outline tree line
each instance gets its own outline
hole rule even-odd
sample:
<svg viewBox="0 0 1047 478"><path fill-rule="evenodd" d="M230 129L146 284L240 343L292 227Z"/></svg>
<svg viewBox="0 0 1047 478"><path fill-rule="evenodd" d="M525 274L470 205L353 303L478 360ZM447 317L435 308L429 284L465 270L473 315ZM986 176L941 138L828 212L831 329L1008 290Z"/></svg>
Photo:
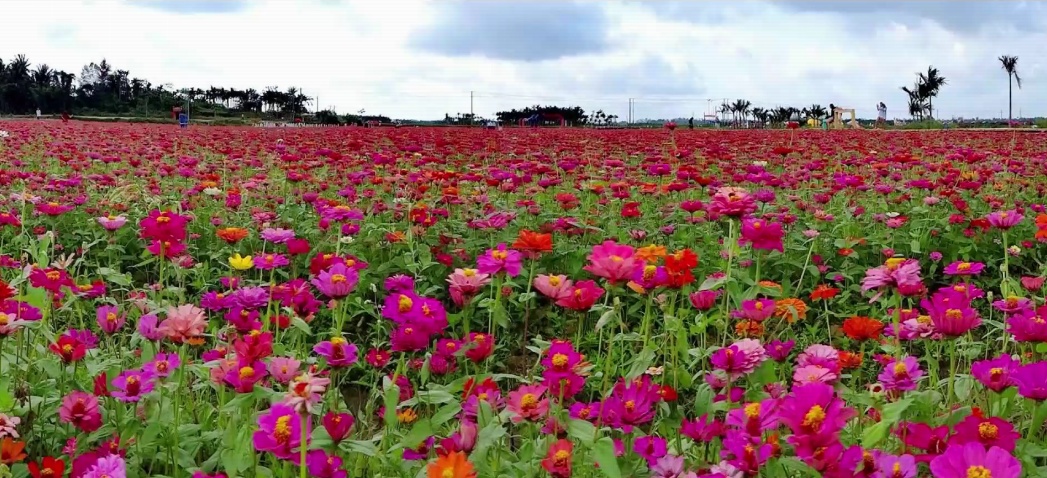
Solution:
<svg viewBox="0 0 1047 478"><path fill-rule="evenodd" d="M41 64L33 67L26 55L18 55L6 62L0 57L0 114L33 114L37 108L48 114L61 113L149 116L168 114L172 108L189 102L193 111L209 115L253 113L280 118L292 118L308 111L307 105L313 100L294 87L282 91L277 87L268 87L260 92L254 88L242 89L221 87L174 89L170 83L154 84L148 80L132 76L128 70L117 68L105 59L85 65L78 75Z"/></svg>

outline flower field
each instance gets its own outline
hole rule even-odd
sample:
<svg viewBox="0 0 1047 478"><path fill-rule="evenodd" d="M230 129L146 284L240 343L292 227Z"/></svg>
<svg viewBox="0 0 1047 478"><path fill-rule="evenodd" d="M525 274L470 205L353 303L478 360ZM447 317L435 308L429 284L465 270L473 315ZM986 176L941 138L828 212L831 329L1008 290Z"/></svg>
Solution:
<svg viewBox="0 0 1047 478"><path fill-rule="evenodd" d="M0 138L0 477L307 477L883 477L1009 478L1047 476L1047 307L1045 303L1047 144L1044 135L1007 132L748 131L408 128L190 128L148 125L4 121Z"/></svg>

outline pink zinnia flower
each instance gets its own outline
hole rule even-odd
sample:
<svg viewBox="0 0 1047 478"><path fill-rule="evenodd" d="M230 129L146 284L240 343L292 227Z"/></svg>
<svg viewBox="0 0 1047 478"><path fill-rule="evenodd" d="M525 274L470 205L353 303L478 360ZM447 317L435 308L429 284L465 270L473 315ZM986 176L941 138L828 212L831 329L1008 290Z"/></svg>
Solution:
<svg viewBox="0 0 1047 478"><path fill-rule="evenodd" d="M716 305L716 301L723 292L719 290L704 290L689 294L688 298L692 306L699 311L704 311L712 309Z"/></svg>
<svg viewBox="0 0 1047 478"><path fill-rule="evenodd" d="M832 370L816 365L808 365L795 368L793 375L794 385L804 385L812 383L823 383L830 384L834 382L838 379L837 373Z"/></svg>
<svg viewBox="0 0 1047 478"><path fill-rule="evenodd" d="M287 384L298 375L299 369L301 362L291 357L272 357L270 361L268 369L273 379L282 384Z"/></svg>
<svg viewBox="0 0 1047 478"><path fill-rule="evenodd" d="M354 417L347 413L338 413L330 411L323 416L322 424L334 443L337 444L349 436L349 434L355 422Z"/></svg>
<svg viewBox="0 0 1047 478"><path fill-rule="evenodd" d="M933 475L937 478L1018 478L1022 472L1022 467L1019 460L1006 451L998 447L992 447L987 450L980 443L965 443L967 444L949 446L944 453L931 461L930 468Z"/></svg>
<svg viewBox="0 0 1047 478"><path fill-rule="evenodd" d="M322 401L322 396L330 383L330 379L318 377L310 373L302 373L292 380L284 399L284 403L290 405L296 410L302 413L312 413L314 406Z"/></svg>
<svg viewBox="0 0 1047 478"><path fill-rule="evenodd" d="M582 268L598 277L604 278L613 284L629 280L634 274L636 269L643 266L643 262L634 256L634 248L627 245L620 245L613 241L606 241L599 245L593 246L592 251L588 256L589 264Z"/></svg>
<svg viewBox="0 0 1047 478"><path fill-rule="evenodd" d="M633 452L646 460L649 466L653 466L659 459L666 456L667 452L667 443L665 439L657 436L647 435L636 439L633 444Z"/></svg>
<svg viewBox="0 0 1047 478"><path fill-rule="evenodd" d="M548 400L544 395L548 388L543 385L521 385L518 389L509 393L507 409L513 414L511 419L515 424L524 421L539 421L547 414L549 405Z"/></svg>
<svg viewBox="0 0 1047 478"><path fill-rule="evenodd" d="M295 238L295 233L293 230L272 228L267 228L260 232L260 237L266 241L276 243L285 243Z"/></svg>
<svg viewBox="0 0 1047 478"><path fill-rule="evenodd" d="M991 225L1002 230L1007 230L1017 225L1024 219L1023 215L1015 210L1011 210L1009 211L999 211L989 214L986 218Z"/></svg>
<svg viewBox="0 0 1047 478"><path fill-rule="evenodd" d="M920 276L920 267L919 262L911 259L903 259L891 258L883 265L867 270L862 282L862 291L890 287L896 287L904 294L922 288L922 280ZM870 301L875 301L883 291L875 295Z"/></svg>
<svg viewBox="0 0 1047 478"><path fill-rule="evenodd" d="M123 327L126 321L126 315L120 313L118 307L106 305L98 308L96 312L96 320L102 331L108 334L113 334Z"/></svg>
<svg viewBox="0 0 1047 478"><path fill-rule="evenodd" d="M307 453L306 464L309 472L309 476L316 478L346 478L348 475L346 471L342 469L342 458L336 455L328 453L322 450L312 450ZM295 460L296 462L300 461L300 456L296 455Z"/></svg>
<svg viewBox="0 0 1047 478"><path fill-rule="evenodd" d="M739 217L751 214L756 211L757 205L754 197L748 193L745 189L737 187L720 187L715 192L707 206L708 211L713 217L722 215L735 217Z"/></svg>
<svg viewBox="0 0 1047 478"><path fill-rule="evenodd" d="M491 278L489 274L481 273L475 269L470 269L456 269L453 273L448 276L447 281L449 284L449 292L452 299L456 306L461 307L468 303L487 285L491 282ZM398 292L406 292L402 290Z"/></svg>
<svg viewBox="0 0 1047 478"><path fill-rule="evenodd" d="M108 231L116 231L126 224L127 218L122 215L116 216L108 215L110 216L97 217L96 220L102 227Z"/></svg>
<svg viewBox="0 0 1047 478"><path fill-rule="evenodd" d="M584 311L588 311L604 293L604 289L600 288L594 281L588 280L583 280L575 283L571 289L569 294L557 300L556 304L571 310Z"/></svg>
<svg viewBox="0 0 1047 478"><path fill-rule="evenodd" d="M992 304L994 308L1003 312L1009 316L1017 314L1025 314L1033 311L1034 307L1034 302L1030 299L1022 297L1018 297L1013 295L1000 300L994 301Z"/></svg>
<svg viewBox="0 0 1047 478"><path fill-rule="evenodd" d="M167 338L176 343L181 343L187 340L201 336L208 325L203 310L191 304L186 304L176 307L169 307L166 312L166 319L161 322L157 330Z"/></svg>
<svg viewBox="0 0 1047 478"><path fill-rule="evenodd" d="M570 294L572 290L573 282L564 275L552 275L538 274L533 281L533 285L536 290L546 296L555 301L565 298Z"/></svg>
<svg viewBox="0 0 1047 478"><path fill-rule="evenodd" d="M833 372L839 372L840 367L839 362L839 354L838 350L830 346L822 344L814 344L806 348L797 358L797 367L816 366L825 368Z"/></svg>
<svg viewBox="0 0 1047 478"><path fill-rule="evenodd" d="M124 458L119 454L109 454L100 457L90 469L83 476L83 478L126 478L126 464Z"/></svg>
<svg viewBox="0 0 1047 478"><path fill-rule="evenodd" d="M74 391L63 397L59 412L59 417L62 422L71 424L83 432L87 433L91 433L99 429L102 424L102 416L99 406L98 399L94 395L80 391Z"/></svg>
<svg viewBox="0 0 1047 478"><path fill-rule="evenodd" d="M494 275L503 272L509 277L515 277L521 273L523 255L518 251L507 248L506 244L501 243L494 249L488 249L485 254L477 259L477 270L482 273Z"/></svg>

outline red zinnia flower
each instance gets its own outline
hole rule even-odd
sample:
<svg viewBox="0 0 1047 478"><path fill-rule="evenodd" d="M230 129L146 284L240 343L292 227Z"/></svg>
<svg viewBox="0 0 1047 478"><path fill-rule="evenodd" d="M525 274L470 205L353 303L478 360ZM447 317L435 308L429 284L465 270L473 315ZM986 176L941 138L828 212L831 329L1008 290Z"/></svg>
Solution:
<svg viewBox="0 0 1047 478"><path fill-rule="evenodd" d="M87 348L85 344L67 335L64 335L59 338L58 342L51 345L50 350L62 358L63 362L70 363L80 360L85 356Z"/></svg>
<svg viewBox="0 0 1047 478"><path fill-rule="evenodd" d="M29 472L33 478L58 478L63 476L66 464L60 459L52 457L44 457L39 465L35 462L30 462L28 465Z"/></svg>
<svg viewBox="0 0 1047 478"><path fill-rule="evenodd" d="M859 317L855 316L845 320L843 323L843 333L853 340L875 340L879 338L883 330L884 324L877 320L866 317Z"/></svg>

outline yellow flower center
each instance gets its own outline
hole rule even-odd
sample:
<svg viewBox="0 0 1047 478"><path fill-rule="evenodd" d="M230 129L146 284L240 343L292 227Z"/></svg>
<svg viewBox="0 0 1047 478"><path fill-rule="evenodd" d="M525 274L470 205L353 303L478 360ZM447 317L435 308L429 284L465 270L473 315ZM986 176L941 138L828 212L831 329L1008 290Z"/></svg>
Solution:
<svg viewBox="0 0 1047 478"><path fill-rule="evenodd" d="M56 281L60 279L61 278L61 274L59 272L55 271L50 271L46 273L47 280Z"/></svg>
<svg viewBox="0 0 1047 478"><path fill-rule="evenodd" d="M466 277L472 277L476 275L477 271L474 269L463 269L462 274Z"/></svg>
<svg viewBox="0 0 1047 478"><path fill-rule="evenodd" d="M569 461L571 456L569 452L565 450L558 450L554 455L554 461L556 464L561 466L565 464Z"/></svg>
<svg viewBox="0 0 1047 478"><path fill-rule="evenodd" d="M564 367L568 362L568 356L564 354L558 354L553 354L552 361L553 365L557 367Z"/></svg>
<svg viewBox="0 0 1047 478"><path fill-rule="evenodd" d="M504 261L506 260L508 255L506 251L500 250L496 250L491 253L492 258L493 258L500 261Z"/></svg>
<svg viewBox="0 0 1047 478"><path fill-rule="evenodd" d="M990 374L991 378L996 379L997 379L1002 375L1004 371L1001 367L995 367L990 369Z"/></svg>
<svg viewBox="0 0 1047 478"><path fill-rule="evenodd" d="M400 313L405 313L411 310L413 306L413 300L409 297L405 295L400 295L398 302L398 309Z"/></svg>
<svg viewBox="0 0 1047 478"><path fill-rule="evenodd" d="M947 309L946 314L945 312L945 317L950 320L958 320L962 319L963 315L962 311L958 309Z"/></svg>
<svg viewBox="0 0 1047 478"><path fill-rule="evenodd" d="M521 408L525 410L533 409L537 407L538 400L537 396L531 393L527 393L522 396L521 401Z"/></svg>
<svg viewBox="0 0 1047 478"><path fill-rule="evenodd" d="M347 279L345 275L341 274L333 274L330 279L332 283L342 283L346 282Z"/></svg>
<svg viewBox="0 0 1047 478"><path fill-rule="evenodd" d="M962 263L958 264L957 269L959 271L967 271L971 269L972 265L971 263L967 262L960 262Z"/></svg>
<svg viewBox="0 0 1047 478"><path fill-rule="evenodd" d="M251 378L254 376L255 372L253 368L249 366L244 367L240 368L238 374L240 379L243 380Z"/></svg>
<svg viewBox="0 0 1047 478"><path fill-rule="evenodd" d="M991 423L987 422L983 422L978 426L979 436L983 439L994 439L998 437L999 428Z"/></svg>
<svg viewBox="0 0 1047 478"><path fill-rule="evenodd" d="M610 258L611 261L616 262L621 262L624 260L621 256L615 255L611 255Z"/></svg>
<svg viewBox="0 0 1047 478"><path fill-rule="evenodd" d="M897 362L893 368L894 375L896 378L900 378L908 376L908 368L904 362Z"/></svg>
<svg viewBox="0 0 1047 478"><path fill-rule="evenodd" d="M156 222L160 224L164 224L170 222L171 218L166 216L161 216L157 217Z"/></svg>
<svg viewBox="0 0 1047 478"><path fill-rule="evenodd" d="M549 284L554 287L558 287L561 283L561 279L557 276L553 276L549 278Z"/></svg>
<svg viewBox="0 0 1047 478"><path fill-rule="evenodd" d="M632 412L635 408L635 401L631 400L627 400L624 405L626 410Z"/></svg>
<svg viewBox="0 0 1047 478"><path fill-rule="evenodd" d="M344 338L340 337L335 337L330 340L330 341L332 345L336 346L340 346L346 344L347 342Z"/></svg>
<svg viewBox="0 0 1047 478"><path fill-rule="evenodd" d="M286 415L278 418L274 427L273 436L277 442L283 443L289 441L291 433L290 424L290 415Z"/></svg>
<svg viewBox="0 0 1047 478"><path fill-rule="evenodd" d="M106 314L106 320L111 323L116 321L117 319L117 314L113 313L114 312L110 312Z"/></svg>
<svg viewBox="0 0 1047 478"><path fill-rule="evenodd" d="M756 302L754 306L755 309L759 311L762 311L764 307L764 304L761 302Z"/></svg>
<svg viewBox="0 0 1047 478"><path fill-rule="evenodd" d="M884 263L889 270L894 271L904 262L904 258L890 258Z"/></svg>
<svg viewBox="0 0 1047 478"><path fill-rule="evenodd" d="M966 478L992 478L992 474L990 470L984 467L979 465L975 465L968 468L966 474Z"/></svg>
<svg viewBox="0 0 1047 478"><path fill-rule="evenodd" d="M643 277L646 280L651 280L654 276L658 267L651 265L644 266Z"/></svg>
<svg viewBox="0 0 1047 478"><path fill-rule="evenodd" d="M802 423L805 428L812 429L820 428L826 417L825 410L819 405L814 405L806 414Z"/></svg>
<svg viewBox="0 0 1047 478"><path fill-rule="evenodd" d="M442 472L441 474L441 478L454 478L454 469L452 468L445 468Z"/></svg>
<svg viewBox="0 0 1047 478"><path fill-rule="evenodd" d="M759 402L747 404L744 408L744 412L746 416L750 419L756 419L759 415L761 411L761 406Z"/></svg>

